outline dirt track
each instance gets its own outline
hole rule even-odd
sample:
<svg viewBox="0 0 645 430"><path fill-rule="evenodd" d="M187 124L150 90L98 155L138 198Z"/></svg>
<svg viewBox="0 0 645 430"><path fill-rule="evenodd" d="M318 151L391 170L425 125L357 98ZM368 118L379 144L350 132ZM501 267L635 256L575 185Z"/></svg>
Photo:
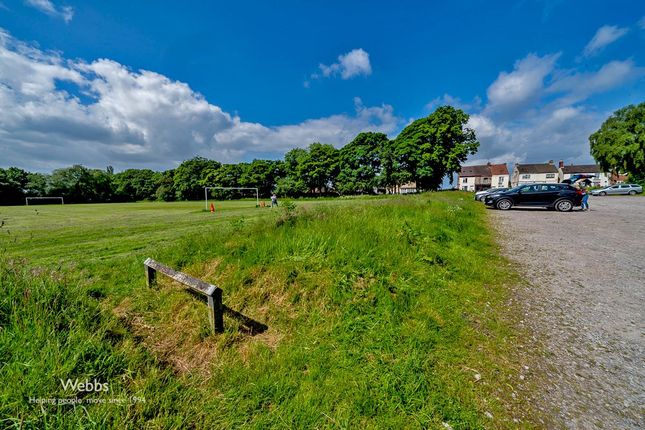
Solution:
<svg viewBox="0 0 645 430"><path fill-rule="evenodd" d="M541 387L534 400L543 415L552 417L543 426L577 429L644 429L645 423L645 197L590 197L591 211L562 213L537 209L503 211L491 210L490 215L497 228L503 252L514 262L531 285L518 291L517 299L524 310L524 322L543 345L544 355L534 360L538 365L529 375Z"/></svg>

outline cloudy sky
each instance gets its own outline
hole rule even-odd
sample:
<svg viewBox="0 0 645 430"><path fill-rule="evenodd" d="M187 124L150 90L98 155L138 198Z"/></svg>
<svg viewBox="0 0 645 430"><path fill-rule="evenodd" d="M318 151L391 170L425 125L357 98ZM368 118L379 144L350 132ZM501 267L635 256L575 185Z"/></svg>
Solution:
<svg viewBox="0 0 645 430"><path fill-rule="evenodd" d="M393 138L411 120L427 115L440 104L451 104L467 111L482 145L471 161L540 162L563 159L567 162L590 162L587 137L618 107L645 101L645 5L635 1L593 1L523 0L511 2L397 2L294 2L149 2L85 0L0 0L0 167L14 166L42 171L78 163L101 168L111 164L118 170L130 167L170 168L197 154L225 162L249 161L255 158L281 158L285 151L317 141L342 146L362 130L383 131Z"/></svg>

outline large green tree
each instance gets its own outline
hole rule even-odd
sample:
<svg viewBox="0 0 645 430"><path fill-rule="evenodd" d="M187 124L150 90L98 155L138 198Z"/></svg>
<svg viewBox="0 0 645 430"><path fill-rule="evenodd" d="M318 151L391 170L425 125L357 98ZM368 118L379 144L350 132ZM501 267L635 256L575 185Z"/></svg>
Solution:
<svg viewBox="0 0 645 430"><path fill-rule="evenodd" d="M25 191L25 196L35 197L40 196L40 197L47 196L49 184L49 175L44 174L35 172L33 173L28 173L26 186Z"/></svg>
<svg viewBox="0 0 645 430"><path fill-rule="evenodd" d="M394 141L393 153L395 166L398 170L405 172L406 179L416 182L418 188L423 190L436 189L440 186L444 177L459 171L461 165L470 154L475 154L479 146L474 130L467 127L469 115L461 110L448 106L441 106L427 117L415 121L405 128Z"/></svg>
<svg viewBox="0 0 645 430"><path fill-rule="evenodd" d="M285 154L284 168L285 176L279 180L277 190L280 195L298 196L306 194L320 194L327 193L334 187L339 165L339 151L331 145L314 142L307 149L298 148L292 149Z"/></svg>
<svg viewBox="0 0 645 430"><path fill-rule="evenodd" d="M245 168L244 162L239 164L222 164L214 168L207 171L205 177L205 182L208 186L231 187L236 187L240 186L240 179Z"/></svg>
<svg viewBox="0 0 645 430"><path fill-rule="evenodd" d="M207 182L206 177L209 172L222 166L219 162L198 156L183 162L175 169L173 177L175 194L177 199L182 200L198 200L203 198L204 188Z"/></svg>
<svg viewBox="0 0 645 430"><path fill-rule="evenodd" d="M305 166L309 158L309 152L305 149L299 148L295 148L285 153L283 166L284 176L277 180L276 192L282 196L290 196L294 197L306 194L308 190Z"/></svg>
<svg viewBox="0 0 645 430"><path fill-rule="evenodd" d="M172 201L176 199L175 184L174 178L175 172L174 168L169 170L167 170L156 176L156 180L157 188L155 194L156 199L162 201Z"/></svg>
<svg viewBox="0 0 645 430"><path fill-rule="evenodd" d="M301 167L301 172L304 176L305 180L310 192L319 194L328 192L334 188L334 184L338 170L339 152L335 147L329 144L324 144L316 142L311 144L308 148L309 157L305 158L304 163Z"/></svg>
<svg viewBox="0 0 645 430"><path fill-rule="evenodd" d="M243 173L248 167L248 163L240 163L238 164L222 164L214 168L207 171L204 181L204 185L218 187L239 187L244 186L240 184ZM250 194L229 190L212 190L210 195L217 199L226 199L239 198Z"/></svg>
<svg viewBox="0 0 645 430"><path fill-rule="evenodd" d="M591 154L604 170L614 172L628 173L632 181L645 181L645 102L637 105L630 105L614 112L602 125L598 130L589 137Z"/></svg>
<svg viewBox="0 0 645 430"><path fill-rule="evenodd" d="M114 187L115 197L119 200L126 201L151 200L155 198L155 194L162 175L149 169L129 169L113 175L112 179Z"/></svg>
<svg viewBox="0 0 645 430"><path fill-rule="evenodd" d="M66 202L74 203L91 202L104 202L111 201L112 197L112 192L111 175L106 171L95 169L89 169L81 165L75 165L71 167L54 170L50 178L50 182L48 191L48 195L53 196L63 196Z"/></svg>
<svg viewBox="0 0 645 430"><path fill-rule="evenodd" d="M378 181L382 168L381 161L385 150L390 141L384 133L364 132L358 134L355 139L340 150L338 175L336 181L336 188L339 193L344 194L372 193L375 187L379 185Z"/></svg>
<svg viewBox="0 0 645 430"><path fill-rule="evenodd" d="M380 158L381 170L377 181L379 188L389 188L409 182L412 180L412 174L401 168L401 164L395 153L396 144L395 140L390 140L384 144L380 152Z"/></svg>
<svg viewBox="0 0 645 430"><path fill-rule="evenodd" d="M239 182L242 187L254 187L259 189L259 193L263 196L269 196L276 186L278 180L283 174L283 163L280 161L255 159L251 163L247 163L243 166Z"/></svg>

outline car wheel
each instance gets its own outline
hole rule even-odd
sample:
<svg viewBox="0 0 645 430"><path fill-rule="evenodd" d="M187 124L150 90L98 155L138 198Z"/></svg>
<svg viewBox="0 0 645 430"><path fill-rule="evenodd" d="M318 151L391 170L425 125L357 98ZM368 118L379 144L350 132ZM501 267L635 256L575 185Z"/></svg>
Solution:
<svg viewBox="0 0 645 430"><path fill-rule="evenodd" d="M636 191L635 190L631 190L630 192L629 190L629 195L635 195L636 193Z"/></svg>
<svg viewBox="0 0 645 430"><path fill-rule="evenodd" d="M556 210L560 212L564 212L571 211L573 208L573 203L569 200L564 199L557 201L554 206Z"/></svg>
<svg viewBox="0 0 645 430"><path fill-rule="evenodd" d="M607 194L607 193L603 191L598 194L601 196L606 196Z"/></svg>
<svg viewBox="0 0 645 430"><path fill-rule="evenodd" d="M498 201L496 205L497 209L504 210L509 210L512 206L512 201L508 199L502 199Z"/></svg>

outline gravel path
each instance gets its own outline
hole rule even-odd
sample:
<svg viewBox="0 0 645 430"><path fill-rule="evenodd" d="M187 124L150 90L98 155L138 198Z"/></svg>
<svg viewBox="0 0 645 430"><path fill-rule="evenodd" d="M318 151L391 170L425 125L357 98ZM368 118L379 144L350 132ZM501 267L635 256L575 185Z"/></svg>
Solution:
<svg viewBox="0 0 645 430"><path fill-rule="evenodd" d="M490 210L491 219L498 230L503 252L518 265L519 270L530 283L528 287L519 290L517 299L524 310L524 322L543 346L544 357L533 358L537 365L531 375L538 388L534 401L544 416L552 417L543 426L576 429L645 429L645 197L590 197L591 211L563 213L538 209L502 211Z"/></svg>

